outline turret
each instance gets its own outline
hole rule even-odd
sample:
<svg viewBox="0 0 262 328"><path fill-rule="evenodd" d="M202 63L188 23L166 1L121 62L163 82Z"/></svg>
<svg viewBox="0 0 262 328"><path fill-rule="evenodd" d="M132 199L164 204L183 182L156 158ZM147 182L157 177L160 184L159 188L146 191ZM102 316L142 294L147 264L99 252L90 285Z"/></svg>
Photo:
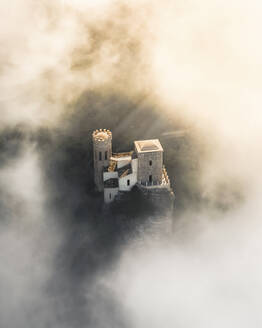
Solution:
<svg viewBox="0 0 262 328"><path fill-rule="evenodd" d="M103 173L104 167L108 167L110 158L112 155L112 132L106 129L98 129L100 130L95 130L92 135L93 140L94 164L94 179L96 187L98 191L103 191Z"/></svg>

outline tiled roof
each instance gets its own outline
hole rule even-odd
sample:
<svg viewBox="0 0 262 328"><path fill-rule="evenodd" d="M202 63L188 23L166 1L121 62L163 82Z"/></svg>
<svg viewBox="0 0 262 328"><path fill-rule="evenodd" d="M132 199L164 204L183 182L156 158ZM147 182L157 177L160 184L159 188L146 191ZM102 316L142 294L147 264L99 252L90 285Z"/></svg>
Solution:
<svg viewBox="0 0 262 328"><path fill-rule="evenodd" d="M114 153L112 155L112 157L115 158L129 157L132 156L133 151L128 152L116 153Z"/></svg>
<svg viewBox="0 0 262 328"><path fill-rule="evenodd" d="M118 180L117 178L111 178L105 181L104 182L104 188L118 188L119 185Z"/></svg>
<svg viewBox="0 0 262 328"><path fill-rule="evenodd" d="M127 175L132 174L132 167L130 163L126 165L118 169L117 168L118 174L118 176L121 178Z"/></svg>

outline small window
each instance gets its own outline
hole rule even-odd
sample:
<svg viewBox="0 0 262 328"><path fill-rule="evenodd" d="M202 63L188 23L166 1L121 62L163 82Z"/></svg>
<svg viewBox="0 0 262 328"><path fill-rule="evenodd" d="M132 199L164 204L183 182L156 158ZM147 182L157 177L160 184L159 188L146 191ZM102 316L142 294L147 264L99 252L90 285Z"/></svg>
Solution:
<svg viewBox="0 0 262 328"><path fill-rule="evenodd" d="M150 160L149 163L150 166L152 166L152 160Z"/></svg>
<svg viewBox="0 0 262 328"><path fill-rule="evenodd" d="M108 158L108 151L105 151L105 160L109 159Z"/></svg>
<svg viewBox="0 0 262 328"><path fill-rule="evenodd" d="M101 162L102 158L102 152L99 152L99 159Z"/></svg>
<svg viewBox="0 0 262 328"><path fill-rule="evenodd" d="M111 201L111 199L112 196L110 192L109 197Z"/></svg>
<svg viewBox="0 0 262 328"><path fill-rule="evenodd" d="M149 175L149 182L152 183L152 175Z"/></svg>
<svg viewBox="0 0 262 328"><path fill-rule="evenodd" d="M130 180L128 178L127 183L127 185L130 186Z"/></svg>

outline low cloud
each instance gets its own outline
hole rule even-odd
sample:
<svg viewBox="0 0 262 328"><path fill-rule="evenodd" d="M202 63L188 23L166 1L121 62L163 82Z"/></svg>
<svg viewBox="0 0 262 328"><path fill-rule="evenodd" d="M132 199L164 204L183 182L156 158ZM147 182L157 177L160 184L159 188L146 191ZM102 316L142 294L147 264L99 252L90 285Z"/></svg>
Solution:
<svg viewBox="0 0 262 328"><path fill-rule="evenodd" d="M136 1L131 4L124 1L44 1L38 4L30 0L0 3L3 18L0 23L1 118L0 137L0 256L3 260L0 272L0 322L5 328L18 327L129 327L233 327L260 326L259 304L260 286L260 197L261 137L260 57L261 50L258 33L261 24L258 15L261 5L255 1L250 6L244 2L206 1L200 4L195 1ZM130 150L135 139L159 137L165 151L165 163L176 194L176 208L173 217L158 218L157 223L145 211L140 215L120 209L109 213L102 210L98 199L92 191L93 185L91 132L99 127L112 129L114 151ZM173 232L165 228L172 220Z"/></svg>

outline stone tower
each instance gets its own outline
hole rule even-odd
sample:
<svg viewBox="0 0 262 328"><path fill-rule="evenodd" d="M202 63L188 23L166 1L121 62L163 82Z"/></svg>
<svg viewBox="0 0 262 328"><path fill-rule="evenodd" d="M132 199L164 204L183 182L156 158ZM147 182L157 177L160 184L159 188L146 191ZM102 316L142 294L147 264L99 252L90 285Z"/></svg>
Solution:
<svg viewBox="0 0 262 328"><path fill-rule="evenodd" d="M94 164L94 179L96 187L98 191L103 191L103 171L105 166L106 168L109 164L110 157L112 156L112 135L111 131L105 129L101 129L99 130L95 130L92 135L93 140Z"/></svg>
<svg viewBox="0 0 262 328"><path fill-rule="evenodd" d="M158 139L151 140L143 140L134 142L135 146L135 150L137 155L138 161L137 181L141 184L150 186L151 185L161 185L162 181L163 167L163 149Z"/></svg>

